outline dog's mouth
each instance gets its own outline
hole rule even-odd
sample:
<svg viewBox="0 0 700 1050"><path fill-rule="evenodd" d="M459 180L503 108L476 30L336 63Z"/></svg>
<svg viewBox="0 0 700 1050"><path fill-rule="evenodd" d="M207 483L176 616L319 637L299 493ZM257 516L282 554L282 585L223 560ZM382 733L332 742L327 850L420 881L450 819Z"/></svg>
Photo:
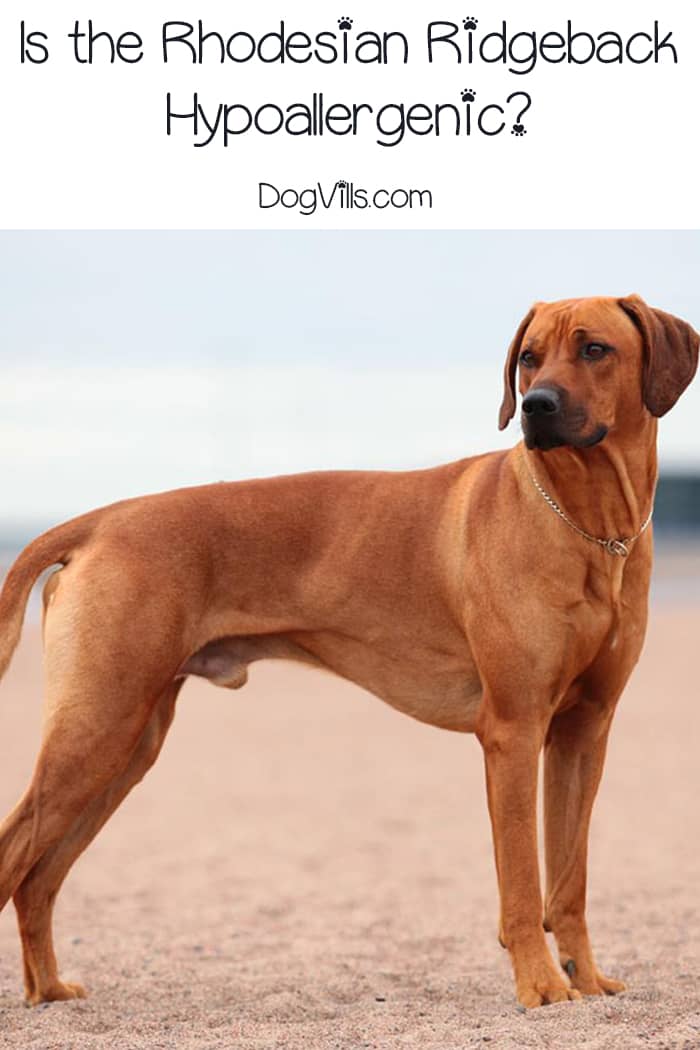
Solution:
<svg viewBox="0 0 700 1050"><path fill-rule="evenodd" d="M591 448L603 441L609 432L609 428L601 423L595 429L592 434L585 438L572 442L574 447L583 448Z"/></svg>
<svg viewBox="0 0 700 1050"><path fill-rule="evenodd" d="M567 446L579 449L592 448L604 440L608 433L609 427L599 424L589 435L584 435L577 428L574 432L562 425L534 423L526 418L523 424L525 443L528 449L537 449L541 451L548 451L558 447Z"/></svg>

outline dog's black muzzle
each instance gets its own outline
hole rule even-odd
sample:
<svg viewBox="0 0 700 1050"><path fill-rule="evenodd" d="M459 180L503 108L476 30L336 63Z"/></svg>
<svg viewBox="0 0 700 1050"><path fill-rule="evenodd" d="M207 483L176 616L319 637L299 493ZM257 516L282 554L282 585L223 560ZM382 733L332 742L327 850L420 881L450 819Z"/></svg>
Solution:
<svg viewBox="0 0 700 1050"><path fill-rule="evenodd" d="M599 425L590 433L586 434L588 419L585 409L581 405L573 406L567 393L562 387L541 385L533 387L525 394L522 403L522 426L526 444L529 449L539 449L543 451L566 445L578 448L591 447L604 439L608 431L607 426Z"/></svg>

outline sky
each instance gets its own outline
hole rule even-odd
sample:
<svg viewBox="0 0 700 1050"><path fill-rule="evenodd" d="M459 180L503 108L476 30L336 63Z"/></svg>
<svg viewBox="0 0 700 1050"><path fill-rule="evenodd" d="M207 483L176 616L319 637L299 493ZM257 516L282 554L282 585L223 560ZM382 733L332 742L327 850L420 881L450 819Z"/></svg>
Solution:
<svg viewBox="0 0 700 1050"><path fill-rule="evenodd" d="M500 435L497 428L504 356L518 323L533 301L595 294L624 295L633 292L700 327L700 232L490 232L472 231L330 232L70 232L0 232L0 361L0 469L3 482L0 530L30 523L42 526L123 497L208 481L327 468L406 468L430 465L517 442L517 422ZM661 464L665 469L700 470L700 380L660 424Z"/></svg>

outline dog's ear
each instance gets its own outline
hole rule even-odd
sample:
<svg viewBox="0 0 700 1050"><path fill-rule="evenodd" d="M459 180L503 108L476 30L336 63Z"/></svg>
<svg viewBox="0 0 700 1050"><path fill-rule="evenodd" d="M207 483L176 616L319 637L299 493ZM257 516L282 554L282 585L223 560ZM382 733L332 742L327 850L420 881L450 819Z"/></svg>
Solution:
<svg viewBox="0 0 700 1050"><path fill-rule="evenodd" d="M692 379L697 369L700 335L687 323L658 309L649 307L639 296L633 295L619 300L619 304L632 320L640 331L643 339L644 357L642 384L642 394L645 405L654 416L661 417L671 409Z"/></svg>
<svg viewBox="0 0 700 1050"><path fill-rule="evenodd" d="M499 429L504 430L515 413L516 401L515 385L518 361L523 337L534 316L536 307L534 305L521 322L508 350L504 371L504 393L499 415Z"/></svg>

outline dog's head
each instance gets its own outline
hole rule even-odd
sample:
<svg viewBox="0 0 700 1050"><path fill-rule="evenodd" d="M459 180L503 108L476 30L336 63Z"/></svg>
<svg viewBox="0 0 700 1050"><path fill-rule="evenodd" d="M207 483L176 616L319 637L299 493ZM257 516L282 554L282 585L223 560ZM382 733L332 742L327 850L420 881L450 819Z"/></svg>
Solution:
<svg viewBox="0 0 700 1050"><path fill-rule="evenodd" d="M611 431L639 428L640 412L659 417L669 411L694 376L697 366L700 337L688 323L647 305L637 295L624 298L588 298L536 304L521 322L508 352L505 370L505 390L499 418L500 429L504 429L516 411L516 373L522 398L522 426L527 447L546 450L563 445L584 448L598 444Z"/></svg>

